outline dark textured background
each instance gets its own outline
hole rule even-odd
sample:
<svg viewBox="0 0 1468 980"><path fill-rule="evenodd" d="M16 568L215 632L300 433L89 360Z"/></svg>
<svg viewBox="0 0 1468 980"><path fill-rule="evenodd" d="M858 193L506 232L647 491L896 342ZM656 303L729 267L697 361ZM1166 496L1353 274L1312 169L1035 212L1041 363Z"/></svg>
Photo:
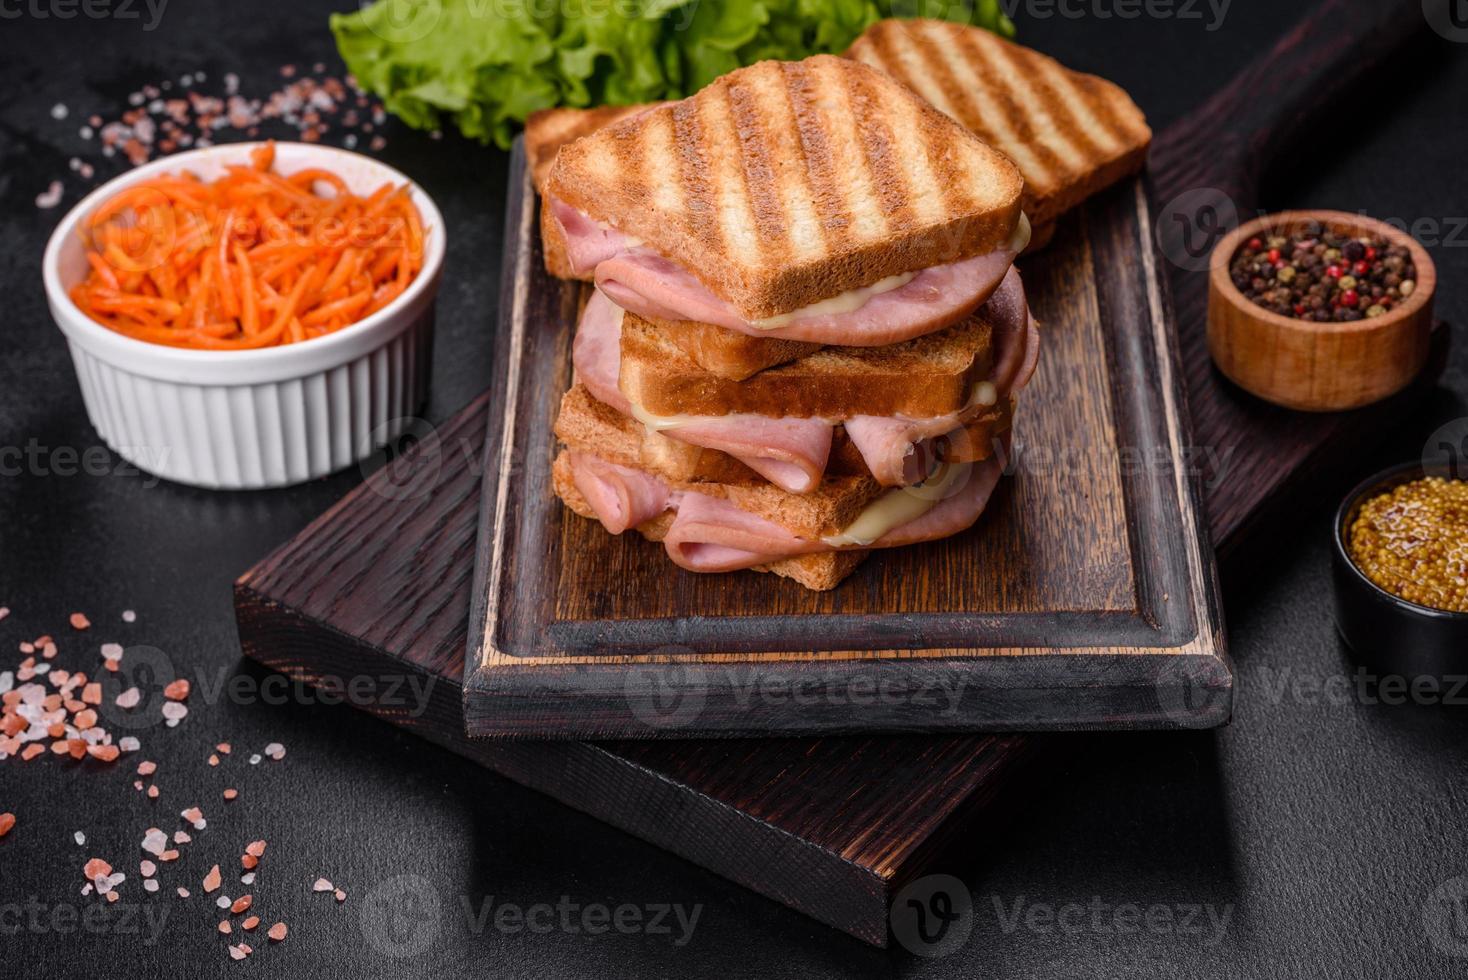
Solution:
<svg viewBox="0 0 1468 980"><path fill-rule="evenodd" d="M1345 482L1321 488L1283 515L1222 573L1232 649L1241 680L1233 725L1215 734L1059 737L1005 831L988 831L961 872L975 896L973 936L963 948L935 961L871 949L345 707L194 694L183 726L143 730L144 756L160 762L158 803L133 792L131 766L74 768L51 760L0 763L0 810L15 810L21 823L0 845L0 943L7 976L208 975L234 970L373 977L423 970L454 976L1025 976L1443 977L1468 975L1468 950L1433 894L1467 872L1464 708L1366 703L1348 692L1311 693L1355 669L1331 627L1326 527ZM86 420L64 345L47 314L38 274L41 248L54 223L86 188L65 170L68 157L92 149L75 135L82 115L117 117L129 90L203 67L214 91L226 70L244 75L246 92L275 85L281 63L336 62L325 15L337 2L170 4L154 33L132 20L40 17L10 3L0 9L0 330L0 445L90 448L99 442ZM152 644L197 677L269 676L239 659L229 594L233 577L335 500L361 476L355 470L304 488L251 494L214 494L127 476L0 476L0 602L13 610L0 627L1 670L15 665L15 643L46 631L63 635L62 665L91 669L99 641ZM1308 131L1265 189L1269 206L1330 206L1454 227L1468 208L1463 192L1468 49L1427 35ZM488 375L506 156L491 149L394 130L383 158L419 179L446 212L451 243L440 307L430 420L440 420L471 399ZM1127 86L1158 130L1196 105L1306 8L1305 4L1235 0L1220 30L1180 19L1018 16L1023 41ZM169 912L151 946L115 910L98 932L61 934L29 925L27 905L80 907L81 865L89 855L125 856L124 906L142 899L135 862L143 830L198 802L211 820L145 908ZM703 905L693 937L473 931L463 904L558 902ZM240 965L228 962L213 908L171 894L259 836L271 842L255 895L267 922L286 918L292 938ZM1351 477L1417 454L1437 425L1468 414L1468 347L1460 344L1442 392L1419 418L1350 463ZM1447 319L1468 322L1468 233L1434 249L1443 278L1438 308ZM413 912L390 929L363 917L369 893L405 873L418 893ZM1091 915L1131 904L1152 912L1153 927L1119 935ZM319 873L350 891L344 907L305 890ZM288 757L250 769L240 756L278 739ZM66 175L63 209L37 211L34 195ZM1179 916L1201 906L1202 934L1164 926L1161 908ZM1063 927L1009 914L1076 905ZM222 771L203 765L211 745L228 738L237 753ZM82 640L67 634L65 615L83 609L98 623ZM382 955L416 936L429 940L415 960ZM49 118L56 101L73 110L64 124ZM219 802L223 785L241 789L239 802ZM1207 921L1228 915L1220 936Z"/></svg>

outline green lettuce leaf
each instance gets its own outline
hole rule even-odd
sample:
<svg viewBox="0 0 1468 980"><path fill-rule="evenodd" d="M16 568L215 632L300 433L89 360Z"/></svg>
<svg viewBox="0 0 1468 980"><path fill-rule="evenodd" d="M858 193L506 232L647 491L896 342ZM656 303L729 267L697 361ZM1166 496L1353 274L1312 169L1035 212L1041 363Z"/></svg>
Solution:
<svg viewBox="0 0 1468 980"><path fill-rule="evenodd" d="M928 16L973 23L1012 37L1014 27L995 0L555 0L379 0L354 12L332 15L330 22L341 56L361 85L382 99L386 108L414 128L433 129L452 122L465 136L507 147L520 123L534 110L556 105L585 106L682 98L731 70L764 59L799 59L815 53L843 51L870 23L887 16Z"/></svg>

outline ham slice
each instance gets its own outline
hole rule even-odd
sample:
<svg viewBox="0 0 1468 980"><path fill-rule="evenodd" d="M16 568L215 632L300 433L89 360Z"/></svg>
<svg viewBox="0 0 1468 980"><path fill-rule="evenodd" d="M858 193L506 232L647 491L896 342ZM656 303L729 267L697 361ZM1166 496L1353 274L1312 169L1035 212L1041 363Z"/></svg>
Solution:
<svg viewBox="0 0 1468 980"><path fill-rule="evenodd" d="M663 430L664 435L689 444L728 453L787 492L806 493L818 487L828 461L834 430L832 423L819 419L775 418L750 414L696 417L684 424ZM942 456L942 440L967 437L962 427L987 406L975 404L955 413L927 418L857 416L844 421L845 428L875 479L884 486L905 486L916 482L931 469L932 461ZM986 308L994 332L995 368L991 378L996 397L1005 397L1028 382L1037 361L1039 336L1017 271L1011 268ZM578 375L594 397L626 415L633 415L631 403L619 389L621 309L598 290L587 303L573 346L573 361Z"/></svg>
<svg viewBox="0 0 1468 980"><path fill-rule="evenodd" d="M928 511L884 533L869 545L837 545L798 537L780 525L744 511L728 501L691 492L680 495L674 520L663 542L671 559L681 567L693 572L727 572L766 564L783 558L825 551L896 547L949 537L971 527L983 512L1003 471L998 461L993 459L968 466L966 477L955 481ZM901 488L887 493L922 494L926 488Z"/></svg>
<svg viewBox="0 0 1468 980"><path fill-rule="evenodd" d="M821 419L775 418L750 414L698 417L662 433L678 441L730 454L780 488L796 494L811 492L820 482L828 462L833 436L833 425ZM599 291L589 299L573 344L573 364L578 375L593 397L626 415L633 415L631 404L617 385L620 372L620 336L622 311Z"/></svg>
<svg viewBox="0 0 1468 980"><path fill-rule="evenodd" d="M844 421L847 433L879 483L888 486L910 485L931 469L931 461L941 456L941 440L968 437L962 427L982 406L971 406L956 414L920 419L860 416ZM994 332L995 365L991 379L997 397L1006 397L1024 387L1033 375L1039 353L1039 330L1030 312L1018 272L1012 269L985 308Z"/></svg>
<svg viewBox="0 0 1468 980"><path fill-rule="evenodd" d="M783 558L833 549L822 541L803 539L779 525L743 510L726 500L689 491L682 495L673 523L664 540L664 546L674 563L692 572L724 572L748 568Z"/></svg>
<svg viewBox="0 0 1468 980"><path fill-rule="evenodd" d="M990 253L920 270L898 287L870 295L853 310L795 312L778 326L762 326L741 316L730 303L716 296L688 270L614 228L594 220L561 201L552 198L551 214L564 230L567 256L576 274L594 273L598 287L620 306L649 318L706 322L754 336L845 346L883 346L923 336L958 322L987 301L1004 279L1018 253L1008 244Z"/></svg>
<svg viewBox="0 0 1468 980"><path fill-rule="evenodd" d="M691 491L673 491L663 480L642 471L620 466L584 452L570 453L573 481L606 529L615 535L636 527L672 508L676 512L663 544L673 562L693 572L725 572L748 568L799 555L838 550L897 547L952 536L970 527L982 513L1003 471L997 459L966 465L967 475L948 484L929 510L885 532L867 545L840 545L799 537L782 526L741 509L727 500ZM887 493L917 494L934 491L929 487L893 489Z"/></svg>
<svg viewBox="0 0 1468 980"><path fill-rule="evenodd" d="M636 527L668 510L672 497L669 487L661 479L642 471L618 465L588 453L574 452L570 455L574 484L593 510L604 527L614 535Z"/></svg>

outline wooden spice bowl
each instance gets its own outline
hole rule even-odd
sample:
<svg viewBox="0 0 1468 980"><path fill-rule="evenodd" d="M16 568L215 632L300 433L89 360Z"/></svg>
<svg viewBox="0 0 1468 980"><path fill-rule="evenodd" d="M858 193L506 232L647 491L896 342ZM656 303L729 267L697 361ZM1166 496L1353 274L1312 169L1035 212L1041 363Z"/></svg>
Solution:
<svg viewBox="0 0 1468 980"><path fill-rule="evenodd" d="M1421 372L1428 358L1437 273L1429 253L1411 236L1382 221L1341 211L1286 211L1252 220L1220 240L1212 256L1208 321L1208 347L1218 369L1233 382L1258 397L1287 408L1318 412L1350 409L1377 402L1403 389ZM1296 232L1314 221L1340 236L1381 238L1409 249L1416 269L1416 289L1408 299L1382 316L1345 323L1323 323L1279 315L1252 302L1234 284L1229 271L1234 256L1249 238Z"/></svg>

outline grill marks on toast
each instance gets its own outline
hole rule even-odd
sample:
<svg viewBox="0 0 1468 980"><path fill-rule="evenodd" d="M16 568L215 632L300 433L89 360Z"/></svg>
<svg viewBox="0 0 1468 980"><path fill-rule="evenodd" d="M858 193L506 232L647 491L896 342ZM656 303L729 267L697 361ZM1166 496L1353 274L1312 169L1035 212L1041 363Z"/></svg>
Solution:
<svg viewBox="0 0 1468 980"><path fill-rule="evenodd" d="M820 55L797 63L763 62L728 74L688 99L622 121L562 149L549 181L549 193L599 220L608 221L686 267L747 317L762 317L794 309L886 277L978 254L1002 244L1014 222L1023 179L1009 161L889 77L850 60Z"/></svg>
<svg viewBox="0 0 1468 980"><path fill-rule="evenodd" d="M710 250L719 251L722 247L722 240L708 174L708 168L703 156L703 126L697 106L689 99L675 104L671 111L673 127L673 144L676 149L677 177L676 183L681 191L683 209L682 216L686 231L694 240L703 242ZM655 166L656 157L636 162L637 173L641 173L650 165ZM673 194L672 189L658 193Z"/></svg>
<svg viewBox="0 0 1468 980"><path fill-rule="evenodd" d="M854 43L846 55L884 70L1016 161L1026 179L1026 209L1032 220L1042 224L1139 164L1151 135L1137 108L1119 88L1099 78L1069 70L1055 60L980 29L942 21L884 21L874 25Z"/></svg>
<svg viewBox="0 0 1468 980"><path fill-rule="evenodd" d="M857 230L852 221L853 202L845 196L846 184L840 176L851 171L838 165L836 154L837 141L828 138L811 93L808 68L800 62L780 65L784 76L783 97L790 111L772 115L779 139L799 150L799 158L804 164L804 174L787 165L784 180L788 197L795 200L799 217L795 223L797 244L801 235L808 234L824 249L828 240L836 247L845 246ZM807 200L810 208L807 218L805 208ZM803 221L811 222L808 230Z"/></svg>

